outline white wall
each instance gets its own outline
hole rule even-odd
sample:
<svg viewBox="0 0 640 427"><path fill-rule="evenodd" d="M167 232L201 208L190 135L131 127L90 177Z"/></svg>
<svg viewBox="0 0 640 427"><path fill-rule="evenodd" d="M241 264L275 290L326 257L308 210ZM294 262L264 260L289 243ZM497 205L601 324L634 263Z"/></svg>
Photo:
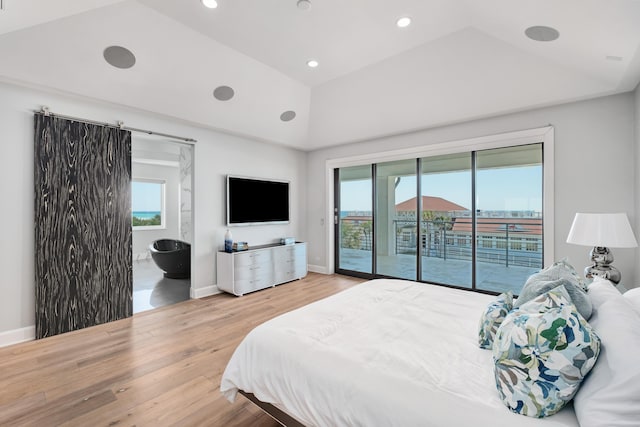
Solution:
<svg viewBox="0 0 640 427"><path fill-rule="evenodd" d="M215 251L222 247L224 231L224 177L227 173L291 180L291 223L287 225L247 227L234 230L234 237L256 244L273 242L286 235L305 239L306 219L304 214L306 181L305 153L291 149L262 143L193 126L188 123L157 115L141 112L110 104L96 102L78 97L72 97L0 83L0 174L2 205L0 212L0 269L3 275L0 285L0 341L7 341L10 332L34 326L34 315L33 148L33 111L44 105L49 106L53 112L113 123L119 120L130 126L198 139L194 149L194 250L192 278L192 294L199 296L215 291Z"/></svg>
<svg viewBox="0 0 640 427"><path fill-rule="evenodd" d="M300 240L306 240L306 217L303 212L307 200L305 193L306 186L305 153L291 149L267 145L241 138L217 134L214 144L196 144L194 154L195 162L194 166L195 182L194 195L195 239L198 249L195 255L195 268L192 272L192 280L199 284L215 283L215 252L223 247L224 236L226 229L225 224L225 178L227 174L286 180L290 180L291 225L276 225L233 227L232 232L234 241L247 241L250 246L260 244L276 242L282 236L294 236Z"/></svg>
<svg viewBox="0 0 640 427"><path fill-rule="evenodd" d="M325 254L325 227L331 227L331 219L325 217L325 164L328 159L332 159L420 146L546 126L550 124L555 128L555 185L554 190L555 224L554 252L557 259L566 257L580 270L589 263L588 254L589 248L565 243L575 212L626 212L629 216L631 223L635 224L635 175L634 98L632 93L522 112L400 135L392 137L319 150L309 153L307 160L307 192L319 195L308 200L307 208L309 263L321 270L328 265ZM636 251L631 249L614 249L615 265L622 271L623 283L635 283Z"/></svg>
<svg viewBox="0 0 640 427"><path fill-rule="evenodd" d="M635 189L634 193L635 199L636 219L635 224L632 222L636 236L636 238L640 243L640 197L637 193L640 189L640 83L636 88L634 93L635 109L635 166ZM638 250L638 256L636 260L635 282L626 281L625 287L629 289L633 287L640 287L640 250Z"/></svg>
<svg viewBox="0 0 640 427"><path fill-rule="evenodd" d="M134 261L135 260L148 254L148 245L155 240L163 238L170 239L180 239L179 196L180 176L178 167L135 163L135 157L132 166L132 178L156 179L165 181L165 229L138 230L134 228L132 241Z"/></svg>

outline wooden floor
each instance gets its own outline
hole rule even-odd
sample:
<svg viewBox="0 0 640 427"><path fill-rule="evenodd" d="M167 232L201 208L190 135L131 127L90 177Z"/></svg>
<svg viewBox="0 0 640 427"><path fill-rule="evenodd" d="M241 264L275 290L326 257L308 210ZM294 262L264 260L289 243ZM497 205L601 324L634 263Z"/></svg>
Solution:
<svg viewBox="0 0 640 427"><path fill-rule="evenodd" d="M0 426L169 426L274 426L279 425L240 395L232 405L219 393L221 375L236 346L253 327L273 317L353 286L363 280L341 276L329 276L311 273L305 279L240 297L223 294L199 300L192 300L138 314L131 318L36 341L0 348Z"/></svg>

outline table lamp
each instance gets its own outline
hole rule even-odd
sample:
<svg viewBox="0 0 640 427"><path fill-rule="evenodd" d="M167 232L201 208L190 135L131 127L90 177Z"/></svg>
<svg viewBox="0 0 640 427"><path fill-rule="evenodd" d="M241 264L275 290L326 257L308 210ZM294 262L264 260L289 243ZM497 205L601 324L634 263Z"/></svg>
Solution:
<svg viewBox="0 0 640 427"><path fill-rule="evenodd" d="M567 239L567 243L586 246L594 246L590 253L592 264L584 269L585 277L590 278L597 276L607 279L616 284L620 283L621 275L619 270L610 265L614 259L609 247L616 248L632 248L638 246L628 219L625 213L576 213Z"/></svg>

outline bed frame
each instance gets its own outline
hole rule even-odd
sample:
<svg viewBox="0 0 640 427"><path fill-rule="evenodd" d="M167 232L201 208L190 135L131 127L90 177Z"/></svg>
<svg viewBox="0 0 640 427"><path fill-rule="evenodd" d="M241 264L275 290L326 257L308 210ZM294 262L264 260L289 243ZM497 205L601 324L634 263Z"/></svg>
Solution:
<svg viewBox="0 0 640 427"><path fill-rule="evenodd" d="M288 427L305 427L304 425L283 411L276 407L268 403L263 402L256 398L254 394L245 392L241 390L237 391L260 408L262 410L283 426Z"/></svg>

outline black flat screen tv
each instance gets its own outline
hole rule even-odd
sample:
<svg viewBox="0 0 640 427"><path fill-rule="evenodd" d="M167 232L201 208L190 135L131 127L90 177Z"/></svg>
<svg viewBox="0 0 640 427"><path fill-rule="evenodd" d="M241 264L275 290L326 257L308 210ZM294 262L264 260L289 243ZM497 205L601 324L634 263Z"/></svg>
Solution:
<svg viewBox="0 0 640 427"><path fill-rule="evenodd" d="M236 225L279 224L288 224L290 220L289 211L289 181L271 180L228 175L226 193L227 225L231 226Z"/></svg>

